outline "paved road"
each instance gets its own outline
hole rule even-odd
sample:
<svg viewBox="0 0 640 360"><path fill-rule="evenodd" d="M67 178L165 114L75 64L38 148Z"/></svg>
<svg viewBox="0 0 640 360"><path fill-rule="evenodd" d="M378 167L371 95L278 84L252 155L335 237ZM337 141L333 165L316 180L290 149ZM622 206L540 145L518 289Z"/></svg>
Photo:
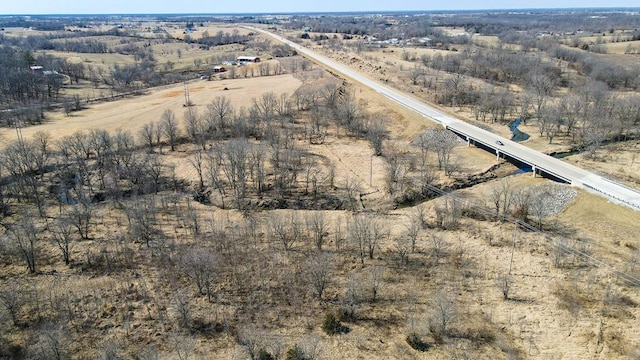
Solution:
<svg viewBox="0 0 640 360"><path fill-rule="evenodd" d="M399 91L372 80L341 64L271 32L251 27L252 30L263 33L291 46L298 52L372 89L394 101L421 114L426 118L440 124L466 138L471 143L479 143L495 151L498 156L507 156L528 164L534 167L538 173L547 173L563 180L573 185L604 196L617 203L623 204L636 210L640 210L640 192L575 166L494 134L458 119ZM497 141L501 141L502 145L498 145Z"/></svg>

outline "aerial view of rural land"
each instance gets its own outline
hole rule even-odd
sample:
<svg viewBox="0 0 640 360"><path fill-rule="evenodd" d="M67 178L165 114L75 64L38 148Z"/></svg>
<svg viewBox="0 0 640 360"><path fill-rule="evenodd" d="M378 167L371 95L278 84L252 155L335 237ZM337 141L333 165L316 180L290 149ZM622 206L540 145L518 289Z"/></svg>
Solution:
<svg viewBox="0 0 640 360"><path fill-rule="evenodd" d="M217 2L209 1L36 1L0 3L0 359L140 359L320 360L343 359L508 359L575 360L640 359L640 8L635 1L432 1Z"/></svg>

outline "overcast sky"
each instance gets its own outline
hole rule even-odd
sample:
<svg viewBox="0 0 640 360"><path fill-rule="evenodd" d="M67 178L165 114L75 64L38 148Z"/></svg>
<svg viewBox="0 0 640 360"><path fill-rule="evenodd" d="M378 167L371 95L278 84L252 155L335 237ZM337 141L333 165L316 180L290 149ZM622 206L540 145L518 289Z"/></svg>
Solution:
<svg viewBox="0 0 640 360"><path fill-rule="evenodd" d="M428 1L422 0L264 0L170 0L22 0L0 0L0 14L144 14L167 13L272 13L295 12L330 12L353 11L447 10L502 9L537 8L616 7L640 7L638 0L621 0L601 1L585 0L579 1L561 0L516 1L500 0L487 1L473 0Z"/></svg>

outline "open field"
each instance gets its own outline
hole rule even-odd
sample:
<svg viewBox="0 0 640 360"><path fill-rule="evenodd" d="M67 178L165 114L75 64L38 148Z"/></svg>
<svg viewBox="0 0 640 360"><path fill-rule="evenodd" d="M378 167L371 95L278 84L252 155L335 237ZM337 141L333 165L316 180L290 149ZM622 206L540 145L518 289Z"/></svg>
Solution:
<svg viewBox="0 0 640 360"><path fill-rule="evenodd" d="M296 70L282 75L187 81L191 107L185 107L185 83L148 88L143 95L87 104L83 110L47 112L44 123L21 129L26 150L48 149L44 164L26 175L9 173L11 156L21 156L13 127L0 130L3 171L0 205L5 206L0 246L0 357L47 358L54 338L68 358L214 358L227 359L288 358L295 347L314 359L638 359L640 351L636 320L640 317L639 214L592 194L524 173L491 154L453 139L446 173L433 138L420 148L421 134L442 131L433 124L369 89L361 88L313 66L302 68L299 56L262 62ZM413 85L407 75L423 55L448 55L461 51L391 47L361 51L308 42L326 55L426 101L434 101L451 76L444 70L426 72L434 86ZM640 187L640 144L634 140L603 145L590 155L571 155L564 160L611 175ZM240 51L244 45L225 45L202 51L197 45L177 42L151 45L158 63L176 62L176 71L194 71L194 60L211 58ZM131 55L48 52L55 56L105 68L132 63ZM539 137L535 120L519 128L532 135L525 145L548 152L570 149L569 139ZM476 121L471 107L440 105L442 109L501 135L510 134L505 122ZM31 239L38 249L31 273L18 249L23 239ZM208 23L190 36L238 28ZM381 155L375 154L375 125L382 127ZM66 233L71 246L67 265L60 254ZM156 123L159 135L141 136L141 128ZM229 101L232 111L214 111L221 98ZM196 114L197 131L189 130L188 110ZM339 318L340 327L326 327L328 316ZM169 131L174 124L179 135L174 144ZM252 53L267 57L270 51L249 48ZM523 220L544 230L540 233L524 226ZM472 87L485 86L485 80L471 79ZM82 81L73 91L90 91ZM445 28L450 35L462 32L461 28ZM172 34L180 39L183 29L176 28ZM425 182L450 194L424 187ZM44 201L28 193L43 194ZM484 35L481 41L498 41Z"/></svg>
<svg viewBox="0 0 640 360"><path fill-rule="evenodd" d="M553 266L548 245L541 237L520 233L513 259L511 300L503 300L495 280L508 269L513 226L509 224L487 223L465 220L459 231L438 233L428 229L421 232L417 244L419 251L411 256L409 269L387 265L394 258L395 246L392 239L401 237L411 222L415 209L409 207L394 211L389 208L389 198L384 195L384 161L375 157L372 186L368 186L370 150L364 141L344 138L328 141L322 145L311 146L308 150L336 164L336 183L343 183L349 177L357 178L366 194L363 204L366 208L386 209L383 222L388 224L390 235L380 246L380 257L363 267L356 266L356 259L336 269L336 278L327 289L326 302L315 303L302 313L307 318L291 318L286 326L268 330L269 334L288 345L294 340L317 342L318 350L325 357L386 359L399 357L432 358L447 357L454 348L477 357L497 358L498 354L493 346L483 345L475 349L464 340L450 341L423 354L417 353L405 343L406 329L425 334L431 306L428 300L438 288L458 293L459 319L485 326L474 330L466 329L464 324L455 325L458 331L477 331L494 333L504 351L518 353L523 357L545 359L551 357L578 359L589 353L597 352L608 358L615 358L629 346L607 340L601 345L598 333L635 345L634 327L626 317L640 316L636 307L621 307L624 318L614 314L605 325L591 314L605 309L599 294L606 291L599 282L590 285L589 277L610 277L607 269L595 268L587 274L577 270L566 271ZM143 123L158 120L165 109L180 110L183 102L183 87L177 86L154 91L145 96L95 105L70 117L58 116L41 126L23 129L26 138L38 131L48 131L53 139L73 132L99 128L136 132ZM593 255L621 268L630 257L629 249L637 245L632 236L640 230L633 212L609 205L593 195L582 194L557 219L567 226L578 228L578 236L591 238ZM135 300L126 301L134 316L129 318L131 331L120 325L118 310L123 302L110 295L108 289L120 289L125 278L133 289L143 288L154 289L162 285L162 275L145 266L135 271L144 275L145 282L120 275L86 283L81 274L69 273L64 287L78 295L104 294L96 309L103 317L93 326L110 329L106 338L125 337L125 330L142 341L152 334L154 323L141 316L146 305ZM369 319L349 323L350 334L327 338L317 327L322 315L334 307L349 276L365 276L372 266L385 263L387 268L377 303L363 304L358 312ZM223 94L233 101L234 106L248 106L265 91L292 93L300 82L289 75L284 76L194 83L190 84L191 98L201 112L211 98ZM399 143L413 140L415 134L430 124L364 91L358 93L361 103L373 112L383 110L389 113L389 131ZM432 262L430 235L445 237L451 252L463 252L467 263L459 275L444 265L425 267L421 264ZM219 336L211 341L196 342L192 347L193 354L221 357L242 357L243 352L227 336ZM476 149L462 147L455 151L463 171L472 173L494 164L494 157ZM190 150L186 147L177 152L162 155L166 162L174 165L178 176L194 183L198 178L188 161ZM212 217L225 226L241 221L235 212L198 206L199 216L205 219ZM478 203L486 202L485 195L498 183L489 183L462 191L459 195ZM567 286L585 301L576 308L556 298ZM541 179L532 179L529 174L510 177L511 186L531 186L546 183ZM338 221L345 222L346 213L326 212L326 220L334 227ZM46 291L60 280L43 277L37 286ZM168 336L158 351L169 354L176 349ZM443 279L438 285L415 277L415 273ZM52 264L42 270L54 269L62 275L69 272L65 268ZM188 233L178 233L178 243L190 244ZM636 302L640 300L635 292L625 287L624 294ZM77 252L88 251L93 242L78 244ZM105 223L96 232L109 231L111 220L104 218ZM224 307L218 307L216 317L226 317ZM170 333L180 341L188 341L182 334ZM193 306L208 308L196 297ZM423 203L424 208L431 209L438 201ZM618 245L613 240L620 237L629 239ZM169 221L162 226L168 232L173 226ZM261 321L274 321L268 314L264 314ZM13 135L13 131L6 131L5 139ZM265 214L258 217L261 223L266 221ZM90 303L78 302L78 306L87 307ZM134 347L127 347L125 351L136 351Z"/></svg>
<svg viewBox="0 0 640 360"><path fill-rule="evenodd" d="M608 43L603 45L606 50L606 54L625 54L636 55L640 53L640 41L627 41L623 42Z"/></svg>
<svg viewBox="0 0 640 360"><path fill-rule="evenodd" d="M61 112L51 113L48 122L40 126L29 127L22 130L23 136L29 139L35 132L44 131L51 134L52 141L71 134L77 131L85 132L91 130L103 129L111 132L119 130L127 131L135 135L144 124L153 121L159 121L164 111L172 110L180 117L184 109L185 97L185 85L166 86L160 90L155 89L148 94L128 99L89 105L88 109L73 113L70 117ZM204 115L213 98L219 96L225 96L237 107L248 107L254 99L267 92L273 92L277 94L292 94L301 82L290 75L282 75L271 78L267 77L244 79L209 81L201 80L189 82L189 97L195 108L200 114ZM5 141L12 141L15 136L15 130L4 128L0 134Z"/></svg>

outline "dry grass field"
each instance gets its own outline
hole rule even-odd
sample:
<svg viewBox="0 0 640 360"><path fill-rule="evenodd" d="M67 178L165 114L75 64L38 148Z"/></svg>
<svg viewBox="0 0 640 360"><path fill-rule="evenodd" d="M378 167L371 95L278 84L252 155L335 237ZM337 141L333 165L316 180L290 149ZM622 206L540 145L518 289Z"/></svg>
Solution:
<svg viewBox="0 0 640 360"><path fill-rule="evenodd" d="M72 358L94 358L181 359L246 359L262 347L283 358L295 344L316 359L636 359L640 354L637 320L640 315L640 287L626 284L613 270L638 275L639 214L581 190L554 214L543 218L545 233L537 233L475 210L477 206L493 209L491 193L506 186L515 192L550 185L550 181L520 173L509 163L498 164L493 155L459 142L452 154L457 170L450 178L439 172L435 178L441 186L478 174L492 174L481 183L452 192L456 202L444 196L399 206L387 190L388 159L375 155L369 141L330 124L324 142L315 144L298 134L290 145L317 159L323 174L333 165L335 184L326 191L343 196L350 182L358 184L357 211L258 208L248 215L213 204L199 204L185 191L168 190L161 193L98 204L90 238L78 241L71 252L76 264L64 265L51 238L47 238L40 256L40 275L26 275L23 264L5 259L0 264L0 291L25 286L41 296L23 307L18 317L30 320L30 312L66 319L74 340L67 345ZM52 143L74 133L101 129L136 134L148 122L159 122L166 110L174 111L185 134L183 119L186 86L180 84L150 89L139 96L92 104L67 116L61 111L48 113L46 123L21 129L25 140L34 139L41 131L50 134ZM196 80L187 83L192 107L203 117L214 98L224 96L236 109L248 108L266 93L291 95L302 86L331 77L327 72L312 81L299 74L236 79ZM418 152L412 142L433 123L371 91L354 85L358 107L383 118L387 130L385 144L404 155ZM315 297L309 268L320 256L307 233L289 249L274 240L275 217L305 222L320 211L326 222L324 253L330 258L330 277L323 295ZM346 62L373 78L407 89L401 70L411 69L402 52L433 54L437 49L382 49L360 53L325 52L334 59ZM603 147L594 160L571 156L565 160L615 176L634 185L640 184L640 144L630 148ZM215 250L220 271L215 274L212 299L196 291L192 278L181 273L189 260L182 255L197 247ZM189 190L195 189L199 178L192 161L201 147L184 141L174 151L154 152ZM375 254L360 258L349 233L357 214L374 217L383 230ZM151 245L130 239L131 218L126 209L153 203L159 241ZM154 52L163 61L183 62L186 68L196 59L214 55L187 44L155 45ZM45 340L31 336L27 326L12 325L4 308L0 310L6 328L0 331L0 339L16 344L40 346ZM115 55L51 54L107 67L131 59ZM330 336L321 328L327 314L344 314L346 308L355 312L341 320L348 332ZM463 208L456 225L446 230L433 225L441 211L454 203ZM526 144L542 151L556 151L567 146L534 137ZM400 256L411 228L424 219L415 236L415 249ZM293 129L310 127L311 116L303 112L288 126ZM423 341L427 351L418 351L408 344L407 337L413 334ZM235 27L208 24L196 32L234 31ZM15 139L15 129L2 129L0 135L4 147ZM503 136L509 133L505 125L482 124ZM564 250L557 243L580 249L586 258ZM187 310L193 325L178 325ZM47 208L47 217L52 219L59 210L57 205ZM455 114L472 122L470 112L460 111ZM180 37L183 29L174 29L173 36ZM447 330L438 328L446 317ZM296 186L304 187L301 174ZM415 162L406 171L415 173ZM233 47L217 51L233 52Z"/></svg>
<svg viewBox="0 0 640 360"><path fill-rule="evenodd" d="M640 41L626 41L624 42L620 42L608 43L604 45L607 54L625 54L638 55L640 52Z"/></svg>
<svg viewBox="0 0 640 360"><path fill-rule="evenodd" d="M159 121L165 110L173 110L180 118L184 110L185 96L185 88L184 84L180 84L151 90L148 94L121 100L91 104L87 109L73 113L68 117L62 111L51 113L47 122L43 125L25 128L22 132L24 137L29 138L40 130L51 134L52 141L71 134L77 131L85 131L103 129L111 132L119 130L127 131L135 135L144 124L153 121ZM273 92L277 94L292 94L300 84L299 80L290 75L280 75L280 76L243 79L209 81L203 80L195 80L188 83L189 97L195 108L200 114L204 115L209 104L216 96L225 96L237 107L248 107L254 99L267 92ZM7 129L2 129L0 133L5 141L15 141L15 130Z"/></svg>

